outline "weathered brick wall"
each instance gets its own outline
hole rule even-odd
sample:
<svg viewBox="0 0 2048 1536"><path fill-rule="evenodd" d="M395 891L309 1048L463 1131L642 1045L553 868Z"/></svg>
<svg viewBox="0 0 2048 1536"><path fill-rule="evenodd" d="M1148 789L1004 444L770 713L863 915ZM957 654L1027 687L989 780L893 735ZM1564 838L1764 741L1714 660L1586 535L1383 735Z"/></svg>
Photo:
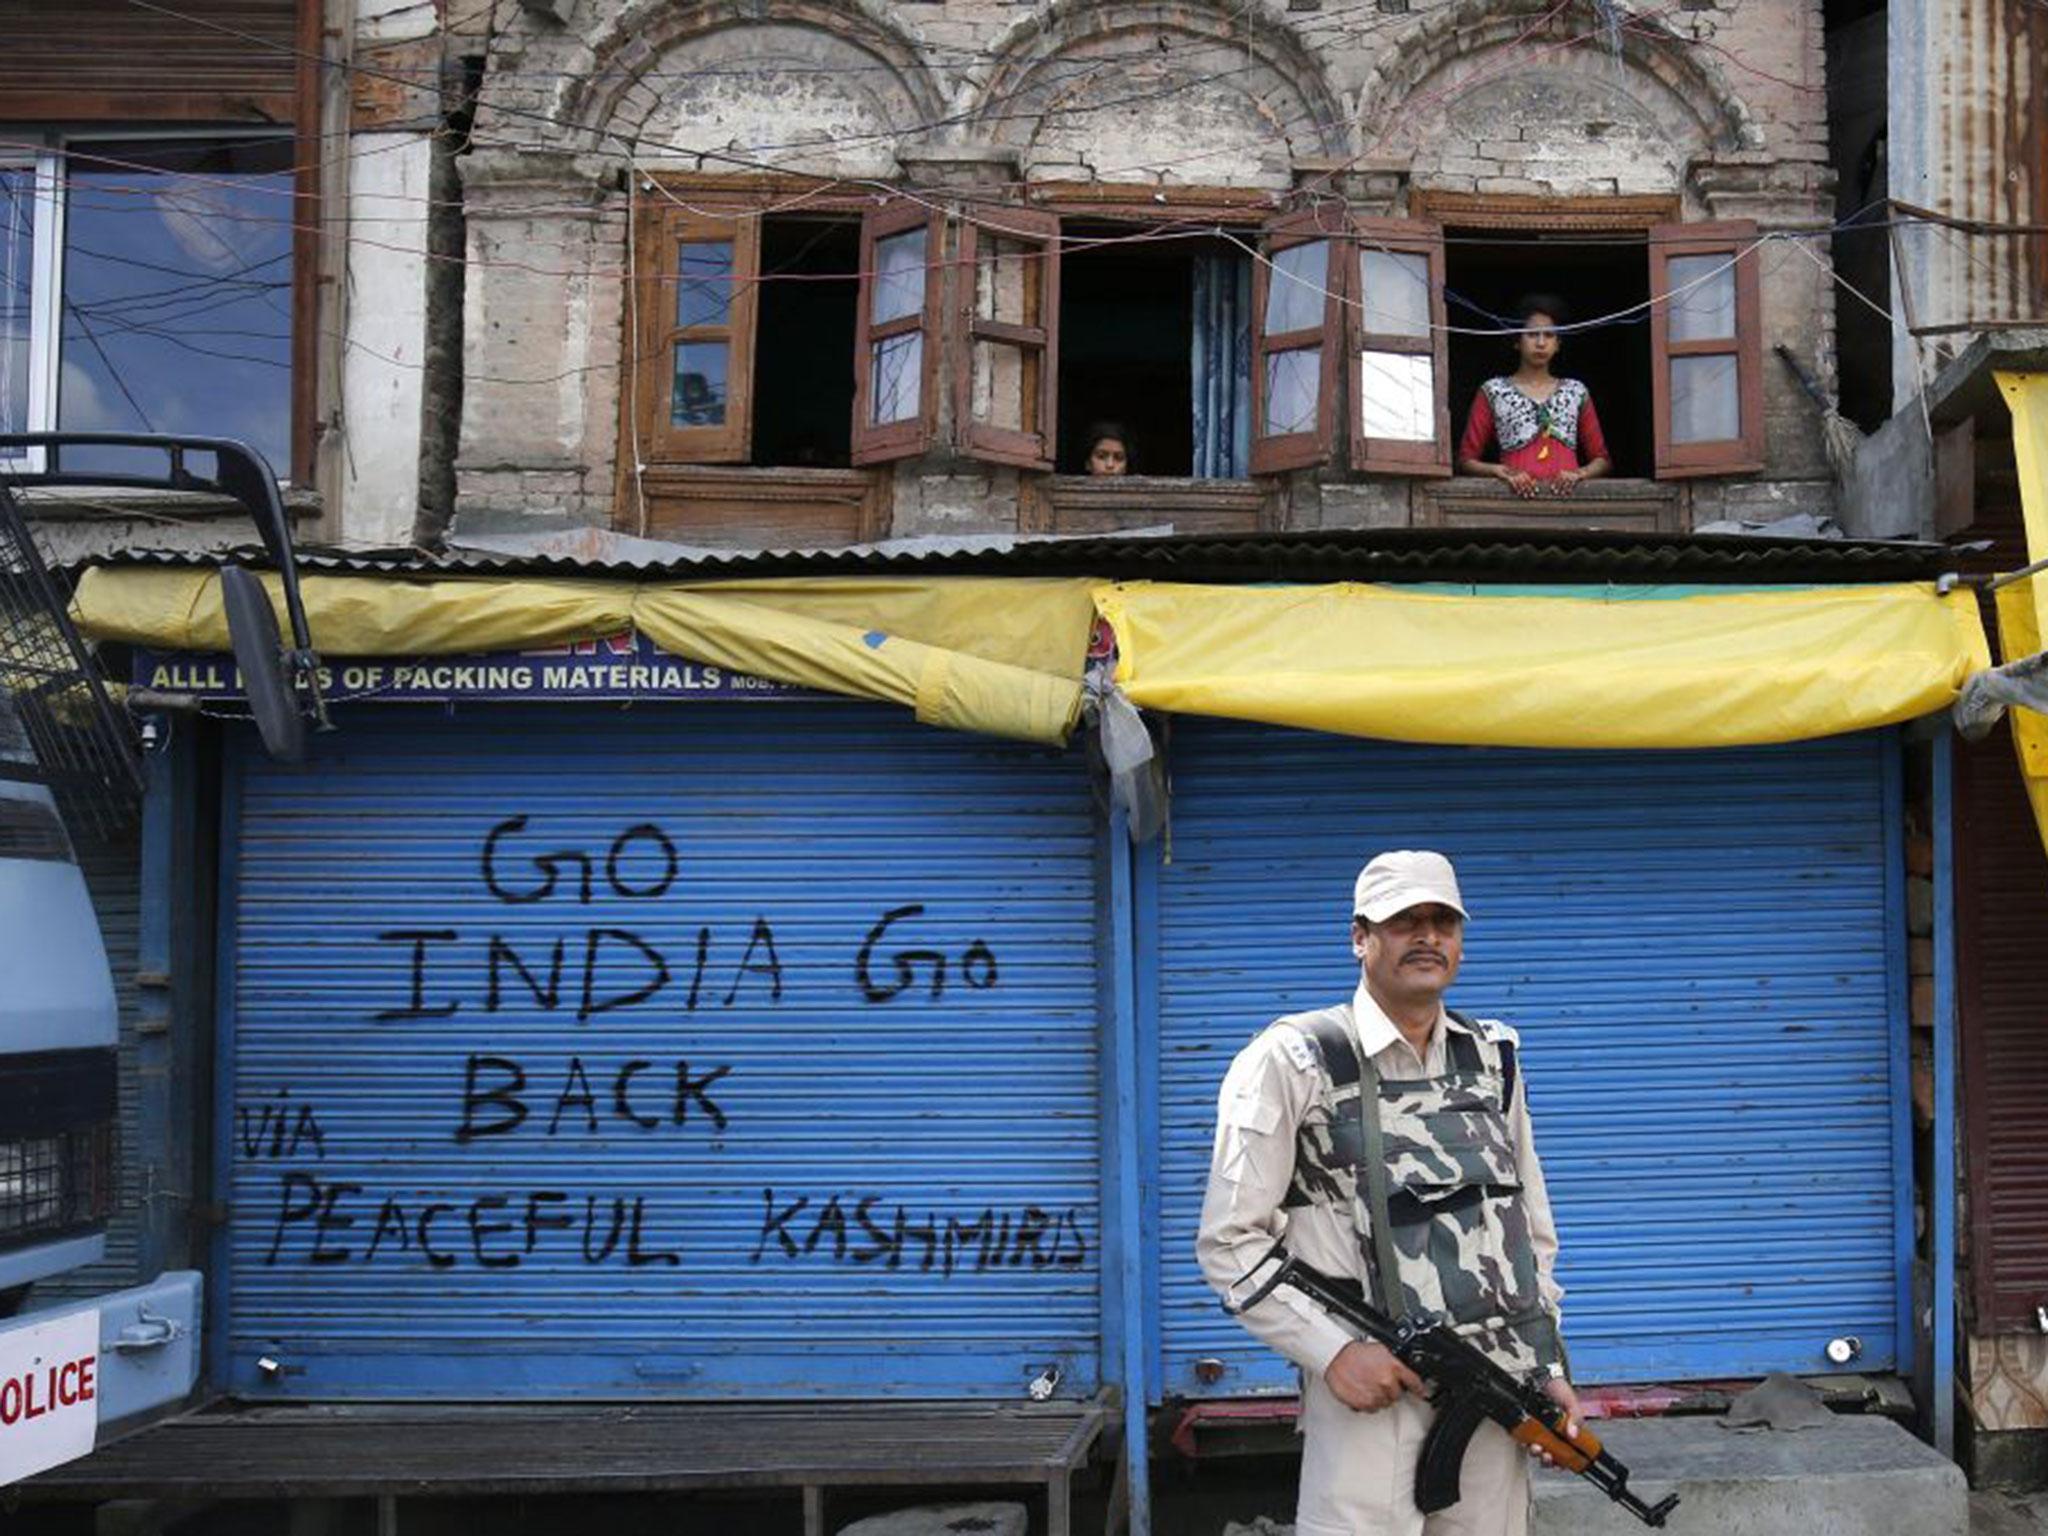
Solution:
<svg viewBox="0 0 2048 1536"><path fill-rule="evenodd" d="M477 126L480 149L463 161L471 256L458 514L462 521L612 523L623 349L627 187L633 172L776 169L933 188L1051 180L1265 189L1276 196L1310 183L1397 216L1417 193L1678 197L1686 219L1749 218L1794 237L1824 229L1830 215L1820 0L1678 0L1622 27L1612 48L1590 0L946 0L533 0L499 7ZM1812 406L1766 353L1768 466L1762 477L1692 491L1700 518L1832 507ZM1017 476L936 457L897 470L895 532L1015 527ZM1785 339L1823 379L1833 374L1827 244L1811 238L1762 250L1765 344ZM1319 524L1396 519L1405 489L1318 486L1306 475L1282 495L1288 520Z"/></svg>

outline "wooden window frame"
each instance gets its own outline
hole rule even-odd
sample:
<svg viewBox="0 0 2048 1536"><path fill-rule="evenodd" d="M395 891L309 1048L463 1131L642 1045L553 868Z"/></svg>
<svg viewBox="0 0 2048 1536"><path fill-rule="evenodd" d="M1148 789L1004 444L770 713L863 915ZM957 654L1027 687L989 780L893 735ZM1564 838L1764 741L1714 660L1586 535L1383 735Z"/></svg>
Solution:
<svg viewBox="0 0 2048 1536"><path fill-rule="evenodd" d="M736 210L703 213L671 207L658 210L648 233L656 255L631 278L636 285L638 337L632 364L639 372L636 394L638 453L649 463L739 463L751 453L755 327L759 270L759 219ZM688 340L724 342L728 349L725 422L716 427L675 426L671 402L674 346ZM724 325L683 327L676 323L676 296L681 285L680 254L687 244L726 242L732 245L731 293Z"/></svg>
<svg viewBox="0 0 2048 1536"><path fill-rule="evenodd" d="M883 207L869 211L863 219L860 252L860 280L854 362L856 372L851 461L856 467L887 462L924 453L936 433L938 359L943 340L941 331L945 219L943 212L910 199L895 199ZM877 325L872 318L877 275L875 255L878 242L923 226L927 231L925 279L922 310ZM922 334L918 410L907 419L880 424L870 423L873 350L878 343L914 332Z"/></svg>
<svg viewBox="0 0 2048 1536"><path fill-rule="evenodd" d="M1316 466L1331 458L1334 433L1339 353L1347 334L1343 321L1344 255L1351 247L1344 224L1320 208L1270 219L1262 226L1259 257L1254 262L1252 304L1252 383L1251 474L1258 475ZM1327 242L1328 258L1324 275L1325 302L1320 325L1269 335L1265 322L1274 267L1272 257L1280 251L1318 240ZM1274 352L1300 350L1320 345L1319 396L1315 425L1307 431L1276 435L1265 434L1267 358Z"/></svg>
<svg viewBox="0 0 2048 1536"><path fill-rule="evenodd" d="M1060 220L1053 212L1006 207L989 215L989 228L984 232L972 217L960 222L958 256L960 321L954 371L955 409L963 452L974 459L1036 471L1052 471L1057 447L1058 415ZM1019 431L977 422L972 411L975 345L984 340L1003 343L1036 355L1038 375L1036 397L1037 431ZM981 318L976 313L981 242L984 237L1039 244L1041 265L1032 288L1038 324L1018 324Z"/></svg>
<svg viewBox="0 0 2048 1536"><path fill-rule="evenodd" d="M1764 468L1765 448L1761 310L1756 226L1751 220L1659 225L1648 230L1651 303L1651 351L1655 474L1660 480L1753 472ZM1678 445L1672 441L1671 360L1691 356L1735 356L1741 431L1736 438ZM1734 259L1735 318L1733 338L1675 342L1669 338L1669 263L1674 257L1721 256Z"/></svg>
<svg viewBox="0 0 2048 1536"><path fill-rule="evenodd" d="M1448 338L1445 302L1445 247L1442 226L1423 220L1353 218L1346 270L1346 355L1349 381L1348 406L1351 467L1363 472L1447 478L1454 470L1449 399ZM1427 356L1432 360L1434 438L1427 442L1367 438L1362 431L1364 392L1363 353L1368 350ZM1430 334L1422 338L1369 331L1361 260L1368 249L1395 254L1422 255L1428 260Z"/></svg>

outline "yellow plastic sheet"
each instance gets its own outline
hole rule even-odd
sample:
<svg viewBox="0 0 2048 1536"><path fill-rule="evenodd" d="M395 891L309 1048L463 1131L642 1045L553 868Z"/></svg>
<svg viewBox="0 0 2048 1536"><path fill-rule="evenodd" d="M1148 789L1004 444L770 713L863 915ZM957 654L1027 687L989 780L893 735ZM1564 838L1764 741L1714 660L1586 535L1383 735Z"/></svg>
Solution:
<svg viewBox="0 0 2048 1536"><path fill-rule="evenodd" d="M2029 564L2048 557L2048 375L1998 372L1995 378L2013 414L2015 449ZM2003 658L2011 662L2042 650L2042 635L2048 627L2048 572L2001 588L1995 593ZM2010 715L2021 771L2044 847L2048 847L2048 719L2034 711L2014 707Z"/></svg>
<svg viewBox="0 0 2048 1536"><path fill-rule="evenodd" d="M455 577L431 579L308 574L300 585L316 647L327 656L427 656L549 646L637 629L674 655L803 686L904 704L926 723L1034 741L1063 742L1079 715L1082 671L1094 614L1091 581L1053 578L792 579L702 583L632 583L595 580ZM103 566L86 571L74 602L80 626L94 638L170 650L225 651L230 643L217 574L202 570ZM265 579L283 624L281 592L274 577Z"/></svg>
<svg viewBox="0 0 2048 1536"><path fill-rule="evenodd" d="M1243 588L1132 583L1103 588L1096 599L1119 639L1118 681L1140 707L1237 718L1369 737L1444 744L1593 748L1719 747L1806 739L1904 721L1949 705L1970 673L1989 664L1988 646L1971 592L1938 595L1931 583L1704 594L1646 601L1553 596L1442 595L1360 584Z"/></svg>
<svg viewBox="0 0 2048 1536"><path fill-rule="evenodd" d="M2000 371L1993 375L2012 412L2014 432L2013 443L2020 486L2029 564L2048 557L2048 374L2026 374ZM2034 633L2048 633L2048 571L2015 585L2030 595L2034 609ZM2006 651L2009 661L2030 652ZM2005 626L2004 605L2000 606L2000 624Z"/></svg>
<svg viewBox="0 0 2048 1536"><path fill-rule="evenodd" d="M2048 716L2016 706L2009 712L2012 734L2018 756L2021 775L2043 840L2048 846ZM2034 598L2024 582L2000 588L1995 594L2002 655L2010 661L2032 655L2042 649Z"/></svg>

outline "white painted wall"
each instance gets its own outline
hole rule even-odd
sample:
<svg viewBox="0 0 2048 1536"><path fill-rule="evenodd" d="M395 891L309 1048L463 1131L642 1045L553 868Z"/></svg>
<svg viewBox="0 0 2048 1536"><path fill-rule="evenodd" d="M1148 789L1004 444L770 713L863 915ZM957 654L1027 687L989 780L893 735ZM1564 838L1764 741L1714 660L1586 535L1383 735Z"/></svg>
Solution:
<svg viewBox="0 0 2048 1536"><path fill-rule="evenodd" d="M435 0L355 0L356 36L359 43L369 45L414 40L432 35L439 25Z"/></svg>
<svg viewBox="0 0 2048 1536"><path fill-rule="evenodd" d="M342 368L339 540L352 548L410 543L417 504L425 331L426 225L431 149L427 135L409 132L359 134L350 139L349 243L344 302L346 344Z"/></svg>

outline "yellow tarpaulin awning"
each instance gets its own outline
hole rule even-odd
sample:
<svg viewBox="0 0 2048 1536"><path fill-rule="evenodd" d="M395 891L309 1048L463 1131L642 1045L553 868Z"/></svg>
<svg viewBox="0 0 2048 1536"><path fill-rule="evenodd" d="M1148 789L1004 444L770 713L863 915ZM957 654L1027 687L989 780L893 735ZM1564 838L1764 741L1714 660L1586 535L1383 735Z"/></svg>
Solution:
<svg viewBox="0 0 2048 1536"><path fill-rule="evenodd" d="M2048 375L2000 372L1994 377L2013 415L2015 457L2020 489L2029 564L2048 558ZM2001 648L2005 660L2014 661L2039 652L2048 629L2048 571L1998 589L1996 599ZM2009 715L2021 773L2044 845L2048 847L2048 716L2016 706Z"/></svg>
<svg viewBox="0 0 2048 1536"><path fill-rule="evenodd" d="M1096 600L1118 636L1118 682L1138 706L1412 742L1523 747L1656 748L1722 747L1808 739L1905 721L1950 705L1967 676L1990 663L1974 593L1938 593L1932 583L1719 592L1637 598L1423 592L1356 583L1271 588L1140 583L1105 586Z"/></svg>
<svg viewBox="0 0 2048 1536"><path fill-rule="evenodd" d="M328 657L431 656L543 647L637 629L673 655L803 686L904 704L926 723L1040 742L1063 742L1080 715L1087 638L1098 606L1118 633L1118 681L1137 706L1400 740L1471 745L1649 748L1712 747L1795 740L1890 724L1948 706L1964 679L1990 661L1973 596L1920 584L1671 593L1635 598L1427 591L1357 584L1249 587L1097 582L1075 578L813 578L637 583L585 579L307 574L301 584L316 645ZM104 566L86 571L75 600L79 623L90 636L168 650L226 651L230 643L215 571Z"/></svg>
<svg viewBox="0 0 2048 1536"><path fill-rule="evenodd" d="M1057 578L800 578L694 583L633 583L587 579L307 575L300 579L310 630L323 655L342 657L451 655L549 646L636 630L676 656L801 686L903 704L926 723L1040 742L1063 742L1080 715L1081 679L1094 612L1091 580ZM210 570L96 566L82 577L73 605L80 627L93 638L169 650L226 651L230 641L217 573ZM282 607L277 580L268 577L274 607Z"/></svg>

